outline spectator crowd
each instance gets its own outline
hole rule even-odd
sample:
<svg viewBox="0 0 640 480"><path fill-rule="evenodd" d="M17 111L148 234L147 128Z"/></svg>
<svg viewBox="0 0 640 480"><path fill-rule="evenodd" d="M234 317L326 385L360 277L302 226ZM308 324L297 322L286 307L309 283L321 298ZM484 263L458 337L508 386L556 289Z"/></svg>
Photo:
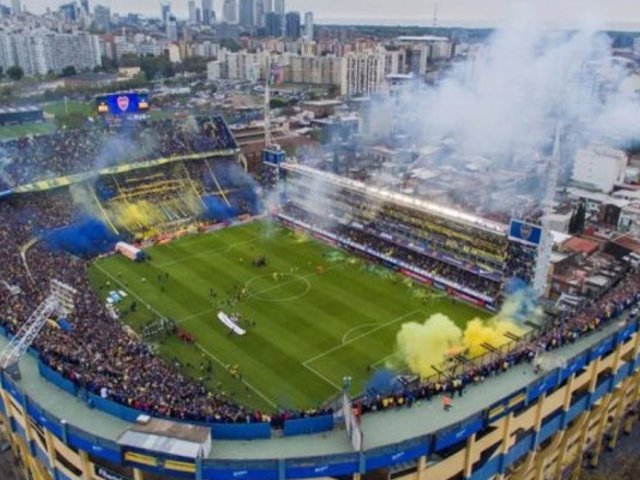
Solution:
<svg viewBox="0 0 640 480"><path fill-rule="evenodd" d="M44 363L80 387L108 399L153 415L196 421L235 423L270 422L274 428L282 427L284 420L332 413L331 409L285 410L274 412L262 412L240 405L224 393L208 391L203 384L186 376L173 364L157 356L120 322L110 317L89 281L87 260L49 251L37 242L27 250L23 248L33 237L34 232L66 225L73 220L73 202L68 187L45 192L14 195L0 201L0 254L3 259L3 267L0 273L0 325L14 334L47 295L50 280L55 278L73 286L78 292L75 311L69 316L70 329L61 329L48 325L38 337L34 345ZM425 381L389 395L362 396L356 403L365 412L413 404L417 400L455 391L461 394L468 385L479 383L518 364L531 363L538 352L555 350L601 328L640 300L640 279L637 274L629 276L606 294L570 318L563 319L536 334L533 339L480 365L470 365L461 372L440 381ZM445 266L377 238L345 227L336 227L336 234L363 242L373 248L449 277L452 273L444 271ZM488 287L478 277L473 284L458 271L456 280L482 291Z"/></svg>
<svg viewBox="0 0 640 480"><path fill-rule="evenodd" d="M0 191L6 190L38 181L52 179L73 174L89 172L111 166L185 155L209 152L224 149L235 149L237 144L221 116L208 117L189 117L185 119L168 119L146 122L128 123L118 126L96 124L92 128L68 131L59 131L44 135L22 137L0 143Z"/></svg>

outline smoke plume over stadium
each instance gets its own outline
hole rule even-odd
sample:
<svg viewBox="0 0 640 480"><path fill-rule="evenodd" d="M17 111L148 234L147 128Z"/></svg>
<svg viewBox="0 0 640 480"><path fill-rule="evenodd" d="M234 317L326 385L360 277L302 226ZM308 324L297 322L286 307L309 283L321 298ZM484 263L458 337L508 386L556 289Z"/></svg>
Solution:
<svg viewBox="0 0 640 480"><path fill-rule="evenodd" d="M613 57L609 38L591 25L578 31L560 32L546 30L531 20L531 11L508 26L494 33L487 45L480 48L433 87L411 87L394 99L379 104L371 114L377 124L384 124L384 118L402 118L402 127L418 145L448 137L459 152L474 155L490 155L495 162L508 162L517 151L543 151L549 144L557 124L561 123L582 141L592 140L621 143L640 136L640 108L618 88L625 77L624 65Z"/></svg>
<svg viewBox="0 0 640 480"><path fill-rule="evenodd" d="M509 212L514 192L530 195L533 203L539 201L543 191L546 160L550 154L556 127L561 126L562 148L561 185L570 178L575 150L596 142L623 148L640 137L640 110L637 99L624 85L628 75L626 59L613 56L610 38L593 22L583 22L583 28L572 31L551 31L535 22L535 12L529 10L521 14L507 26L493 33L485 45L471 45L467 58L454 64L450 71L435 79L430 86L417 79L384 97L374 99L364 120L365 132L362 142L365 147L381 145L413 154L409 170L423 168L431 171L444 167L460 173L470 163L493 179L497 170L507 172L510 180L499 187L478 188L476 205L479 213ZM457 201L457 194L464 195L466 189L454 185L449 192L449 203L463 205L469 202ZM390 173L388 168L381 177L372 172L372 182L386 184ZM406 181L407 171L393 173Z"/></svg>

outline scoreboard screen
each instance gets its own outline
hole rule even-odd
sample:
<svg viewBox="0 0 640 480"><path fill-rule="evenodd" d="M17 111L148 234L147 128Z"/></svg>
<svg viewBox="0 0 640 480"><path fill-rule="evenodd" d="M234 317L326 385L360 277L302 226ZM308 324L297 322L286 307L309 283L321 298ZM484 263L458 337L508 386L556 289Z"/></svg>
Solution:
<svg viewBox="0 0 640 480"><path fill-rule="evenodd" d="M149 95L146 93L134 93L125 93L104 95L96 98L96 106L99 114L121 115L126 114L145 113L149 108Z"/></svg>

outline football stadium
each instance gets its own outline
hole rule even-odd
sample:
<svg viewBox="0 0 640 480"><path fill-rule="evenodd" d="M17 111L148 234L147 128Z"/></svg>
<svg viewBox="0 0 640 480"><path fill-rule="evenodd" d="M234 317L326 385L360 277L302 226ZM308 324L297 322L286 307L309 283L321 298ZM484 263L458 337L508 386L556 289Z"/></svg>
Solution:
<svg viewBox="0 0 640 480"><path fill-rule="evenodd" d="M640 396L640 275L631 263L617 269L609 286L569 309L556 310L545 299L550 248L546 226L516 217L505 223L299 163L275 146L267 145L260 171L250 173L227 121L216 115L151 121L138 113L131 120L108 114L111 109L149 108L149 95L121 94L100 96L96 105L106 117L97 126L5 141L0 182L0 247L3 259L0 281L0 425L32 479L216 479L387 478L410 479L567 478L589 465L633 428Z"/></svg>

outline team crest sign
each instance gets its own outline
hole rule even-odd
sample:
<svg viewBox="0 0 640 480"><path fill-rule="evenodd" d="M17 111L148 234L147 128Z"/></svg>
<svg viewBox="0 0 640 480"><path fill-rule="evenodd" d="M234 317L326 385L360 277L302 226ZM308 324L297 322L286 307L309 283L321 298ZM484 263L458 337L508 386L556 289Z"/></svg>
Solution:
<svg viewBox="0 0 640 480"><path fill-rule="evenodd" d="M117 97L117 105L119 109L123 112L127 111L129 107L130 101L129 97L124 95L122 96Z"/></svg>

